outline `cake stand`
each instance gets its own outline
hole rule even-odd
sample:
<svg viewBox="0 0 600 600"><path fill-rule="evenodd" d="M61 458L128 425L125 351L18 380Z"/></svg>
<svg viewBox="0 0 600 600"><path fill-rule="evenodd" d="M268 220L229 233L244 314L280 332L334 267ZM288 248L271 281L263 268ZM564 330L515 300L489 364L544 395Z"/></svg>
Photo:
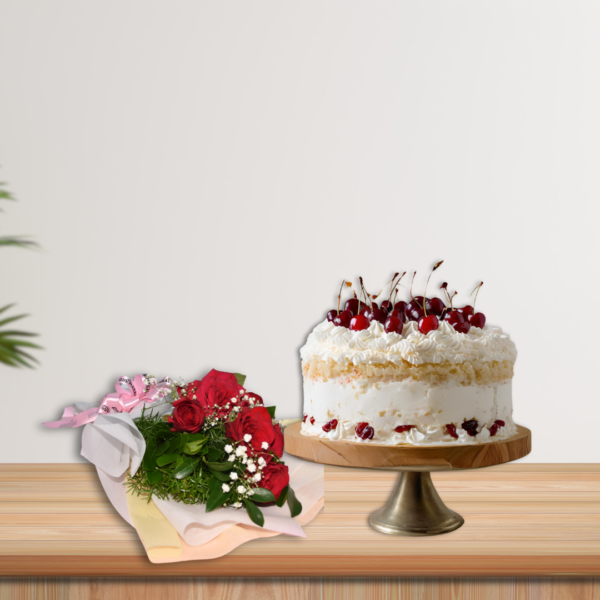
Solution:
<svg viewBox="0 0 600 600"><path fill-rule="evenodd" d="M399 481L386 506L370 515L370 524L375 530L391 535L428 536L451 532L464 524L463 517L446 507L433 485L430 472L480 468L510 462L526 456L531 450L531 430L517 425L518 433L507 439L471 445L437 445L433 446L395 445L386 445L345 441L331 441L325 438L305 436L301 434L301 422L284 428L285 451L300 458L317 463L348 467L381 469L401 471Z"/></svg>

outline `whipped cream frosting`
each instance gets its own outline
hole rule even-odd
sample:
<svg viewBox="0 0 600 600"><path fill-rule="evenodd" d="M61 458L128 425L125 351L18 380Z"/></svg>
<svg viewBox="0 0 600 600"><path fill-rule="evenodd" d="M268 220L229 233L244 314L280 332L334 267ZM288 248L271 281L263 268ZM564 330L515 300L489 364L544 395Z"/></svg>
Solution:
<svg viewBox="0 0 600 600"><path fill-rule="evenodd" d="M401 335L394 333L385 333L383 324L373 321L367 329L360 331L352 331L344 327L339 327L325 320L314 328L300 352L303 361L308 362L313 358L326 362L332 360L339 364L379 364L387 362L401 365L403 360L415 365L426 363L461 363L474 360L485 361L515 361L517 354L515 345L499 326L486 325L482 328L471 327L469 334L457 333L452 326L443 320L437 329L425 335L418 331L418 323L411 321L405 324Z"/></svg>
<svg viewBox="0 0 600 600"><path fill-rule="evenodd" d="M348 381L346 377L325 381L309 380L304 382L304 413L307 417L301 430L304 435L327 438L333 441L342 440L366 442L355 435L356 426L361 422L368 422L375 430L374 438L367 442L377 444L476 444L504 439L516 434L517 430L512 417L512 390L511 381L485 386L481 385L463 386L455 384L432 386L419 382L400 381L372 384L365 380ZM473 418L478 421L477 436L469 436L460 424ZM506 424L492 437L489 429L499 418ZM455 424L458 440L447 433L446 424ZM329 431L324 431L322 426L336 418L337 426ZM399 425L414 425L409 431L399 433L394 430Z"/></svg>

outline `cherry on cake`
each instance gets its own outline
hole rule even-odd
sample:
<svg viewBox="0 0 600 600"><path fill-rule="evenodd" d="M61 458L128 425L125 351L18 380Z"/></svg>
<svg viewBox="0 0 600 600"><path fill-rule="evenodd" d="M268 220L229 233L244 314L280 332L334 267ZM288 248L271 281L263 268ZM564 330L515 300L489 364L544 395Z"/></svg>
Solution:
<svg viewBox="0 0 600 600"><path fill-rule="evenodd" d="M508 438L518 433L513 418L511 387L517 351L509 336L499 327L487 324L485 315L470 305L455 307L445 282L441 287L445 299L426 296L412 296L406 301L397 301L399 278L397 273L391 281L389 298L378 304L376 300L379 296L368 294L360 278L360 293L342 305L338 297L338 307L327 314L327 318L315 327L300 351L304 383L304 419L301 430L304 435L366 443L400 445L479 444ZM476 300L481 283L474 291Z"/></svg>

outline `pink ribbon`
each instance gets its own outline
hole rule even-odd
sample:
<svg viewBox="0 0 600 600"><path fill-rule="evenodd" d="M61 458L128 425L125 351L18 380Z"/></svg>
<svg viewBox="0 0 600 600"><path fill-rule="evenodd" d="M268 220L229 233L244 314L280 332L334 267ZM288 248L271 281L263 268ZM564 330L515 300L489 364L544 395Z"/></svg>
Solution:
<svg viewBox="0 0 600 600"><path fill-rule="evenodd" d="M140 402L152 403L156 398L160 397L160 390L170 385L166 382L162 381L146 391L142 375L138 375L132 380L125 376L119 378L115 385L116 393L107 394L99 407L94 407L75 415L73 407L66 407L62 417L59 421L42 423L47 427L53 428L76 427L92 422L100 415L105 415L114 413L129 412Z"/></svg>

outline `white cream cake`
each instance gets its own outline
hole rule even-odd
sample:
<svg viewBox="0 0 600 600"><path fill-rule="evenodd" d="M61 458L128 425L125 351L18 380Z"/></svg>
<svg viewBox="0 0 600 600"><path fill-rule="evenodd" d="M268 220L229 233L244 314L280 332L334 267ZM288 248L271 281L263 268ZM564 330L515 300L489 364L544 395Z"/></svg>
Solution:
<svg viewBox="0 0 600 600"><path fill-rule="evenodd" d="M476 444L508 438L518 433L513 418L511 386L517 351L509 336L496 326L470 327L467 333L459 333L448 321L440 320L436 329L424 334L419 331L420 324L415 321L404 322L401 333L386 333L383 323L372 320L364 330L353 330L326 320L315 327L300 351L304 383L304 420L301 431L304 435L365 443L429 445L450 444Z"/></svg>

